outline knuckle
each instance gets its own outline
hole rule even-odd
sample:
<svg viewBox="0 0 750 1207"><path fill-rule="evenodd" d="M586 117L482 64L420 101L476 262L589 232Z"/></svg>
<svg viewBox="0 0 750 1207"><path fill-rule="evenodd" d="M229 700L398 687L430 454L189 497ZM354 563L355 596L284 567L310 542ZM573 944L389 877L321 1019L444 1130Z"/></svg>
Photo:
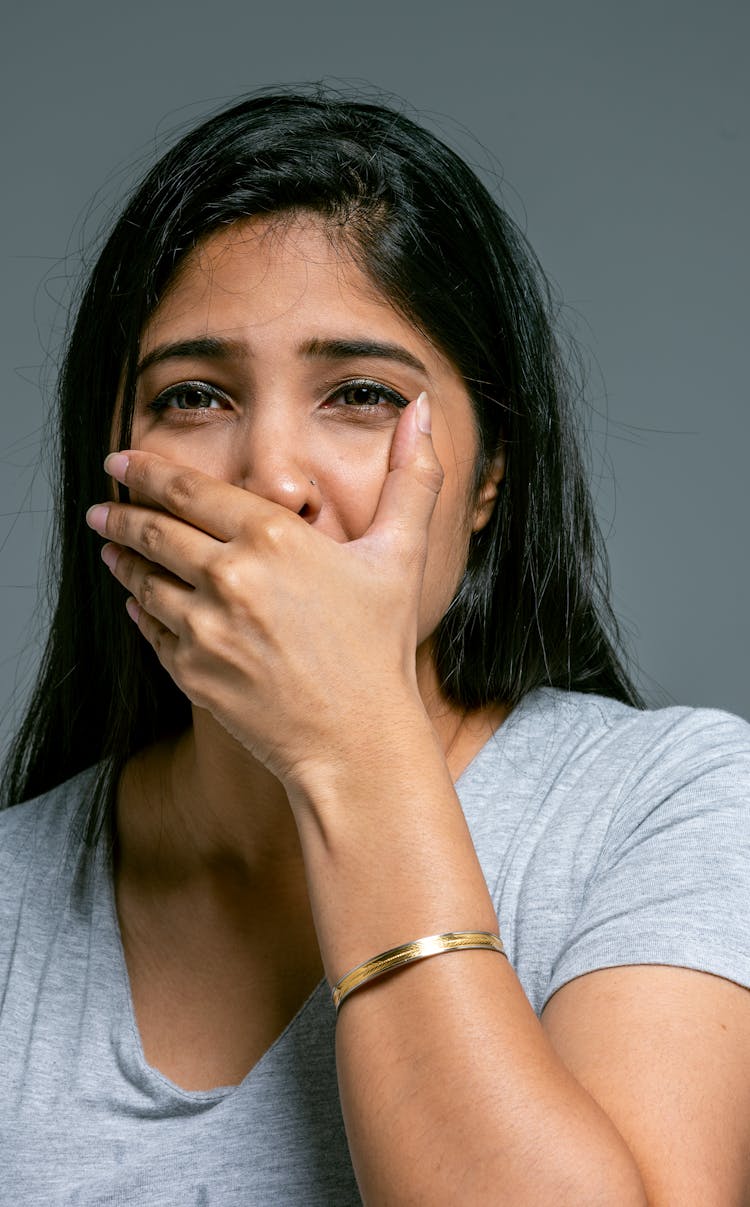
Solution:
<svg viewBox="0 0 750 1207"><path fill-rule="evenodd" d="M206 621L203 615L198 609L190 608L183 617L181 634L187 644L195 646L207 643L208 634ZM186 647L181 644L180 649L184 651Z"/></svg>
<svg viewBox="0 0 750 1207"><path fill-rule="evenodd" d="M158 552L162 544L163 539L160 523L155 519L149 519L144 524L141 533L141 543L144 551L147 555L152 556Z"/></svg>
<svg viewBox="0 0 750 1207"><path fill-rule="evenodd" d="M114 505L110 507L107 523L107 537L117 543L127 545L127 529L128 513L124 507Z"/></svg>
<svg viewBox="0 0 750 1207"><path fill-rule="evenodd" d="M202 570L203 576L209 589L215 593L220 591L223 578L222 559L220 554L215 554L206 559L203 565Z"/></svg>
<svg viewBox="0 0 750 1207"><path fill-rule="evenodd" d="M119 583L127 588L132 590L132 585L134 574L132 556L127 548L123 548L118 551L116 566L116 578Z"/></svg>
<svg viewBox="0 0 750 1207"><path fill-rule="evenodd" d="M190 650L178 642L173 653L170 668L170 673L181 689L196 706L210 709L212 702L210 695L201 676L196 670L195 661Z"/></svg>
<svg viewBox="0 0 750 1207"><path fill-rule="evenodd" d="M224 565L221 578L221 585L225 594L229 596L241 596L242 592L244 577L243 568L236 560L232 559Z"/></svg>
<svg viewBox="0 0 750 1207"><path fill-rule="evenodd" d="M181 470L168 480L164 489L164 496L167 508L171 511L179 512L185 505L190 503L194 500L199 489L199 474L195 471L187 469Z"/></svg>
<svg viewBox="0 0 750 1207"><path fill-rule="evenodd" d="M216 593L222 596L234 596L242 591L243 569L242 564L236 557L221 551L210 559L205 566L204 571L209 583Z"/></svg>
<svg viewBox="0 0 750 1207"><path fill-rule="evenodd" d="M173 671L176 679L182 687L187 687L190 680L191 660L189 651L182 642L178 642L175 648L173 656Z"/></svg>
<svg viewBox="0 0 750 1207"><path fill-rule="evenodd" d="M150 605L153 605L157 594L159 582L158 583L159 576L154 572L147 572L143 577L140 585L139 594L139 601L146 611L150 611Z"/></svg>
<svg viewBox="0 0 750 1207"><path fill-rule="evenodd" d="M420 458L416 463L414 470L415 476L419 482L434 493L438 494L442 487L444 479L444 470L438 461L434 459Z"/></svg>
<svg viewBox="0 0 750 1207"><path fill-rule="evenodd" d="M270 551L280 550L286 546L290 537L289 528L283 517L266 518L260 527L258 534L266 549Z"/></svg>

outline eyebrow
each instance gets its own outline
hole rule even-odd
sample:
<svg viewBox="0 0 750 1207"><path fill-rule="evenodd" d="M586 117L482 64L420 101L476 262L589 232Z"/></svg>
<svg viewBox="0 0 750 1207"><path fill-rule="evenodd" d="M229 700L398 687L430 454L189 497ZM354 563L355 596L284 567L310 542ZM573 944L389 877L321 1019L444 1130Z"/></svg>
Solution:
<svg viewBox="0 0 750 1207"><path fill-rule="evenodd" d="M314 338L301 345L299 350L302 356L315 359L342 360L368 358L394 361L428 376L427 368L418 357L401 345L395 343L358 339L324 339ZM167 343L159 345L144 356L137 365L136 376L140 376L148 369L167 360L191 358L220 361L247 358L247 349L241 342L212 336L202 336Z"/></svg>
<svg viewBox="0 0 750 1207"><path fill-rule="evenodd" d="M401 345L387 342L352 339L312 339L302 345L300 351L305 357L336 360L367 358L390 360L415 369L428 377L427 368L420 359Z"/></svg>
<svg viewBox="0 0 750 1207"><path fill-rule="evenodd" d="M139 376L151 367L169 359L192 358L197 359L220 360L243 359L246 355L246 350L243 344L237 341L208 336L202 336L163 344L156 347L139 361L135 376Z"/></svg>

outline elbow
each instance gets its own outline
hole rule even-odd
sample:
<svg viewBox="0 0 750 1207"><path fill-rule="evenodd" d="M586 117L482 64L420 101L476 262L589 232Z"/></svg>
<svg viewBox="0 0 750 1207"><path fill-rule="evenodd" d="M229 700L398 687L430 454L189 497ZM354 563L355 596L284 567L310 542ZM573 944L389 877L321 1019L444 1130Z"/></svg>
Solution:
<svg viewBox="0 0 750 1207"><path fill-rule="evenodd" d="M629 1151L623 1146L622 1150L605 1160L600 1159L592 1163L590 1157L579 1166L574 1186L572 1178L569 1192L563 1197L552 1196L551 1200L563 1207L652 1207L636 1163Z"/></svg>
<svg viewBox="0 0 750 1207"><path fill-rule="evenodd" d="M559 1207L653 1207L637 1165L629 1149L622 1142L615 1146L607 1145L605 1149L589 1144L582 1150L560 1149L557 1161L549 1161L549 1151L545 1159L540 1155L532 1166L503 1188L503 1197L498 1199L496 1186L494 1198L485 1200L497 1207L498 1201L513 1207L537 1207L541 1203L549 1203Z"/></svg>

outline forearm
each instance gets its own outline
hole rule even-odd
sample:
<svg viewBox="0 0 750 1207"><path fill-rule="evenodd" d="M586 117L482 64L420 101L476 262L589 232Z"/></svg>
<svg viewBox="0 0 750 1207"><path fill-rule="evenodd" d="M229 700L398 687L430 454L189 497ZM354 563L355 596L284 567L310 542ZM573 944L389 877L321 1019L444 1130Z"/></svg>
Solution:
<svg viewBox="0 0 750 1207"><path fill-rule="evenodd" d="M355 992L342 1006L337 1025L337 1056L341 1097L353 1161L366 1204L501 1204L643 1204L646 1200L634 1161L614 1125L558 1059L507 960L489 951L468 950L417 962ZM380 756L368 739L357 764L313 776L293 801L301 834L311 898L326 974L332 983L364 959L409 940L450 930L495 930L498 922L464 818L429 722L413 717L404 742L404 727L394 727L392 741L379 725Z"/></svg>

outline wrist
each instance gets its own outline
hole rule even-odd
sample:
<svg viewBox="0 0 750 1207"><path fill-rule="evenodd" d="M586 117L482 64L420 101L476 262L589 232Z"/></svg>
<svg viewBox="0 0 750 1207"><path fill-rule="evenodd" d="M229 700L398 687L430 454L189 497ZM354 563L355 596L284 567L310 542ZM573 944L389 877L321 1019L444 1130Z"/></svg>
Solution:
<svg viewBox="0 0 750 1207"><path fill-rule="evenodd" d="M298 828L317 933L327 977L332 984L356 965L390 948L431 935L465 930L492 931L498 926L495 912L437 734L424 711L398 713L398 724L377 731L377 744L367 737L356 760L319 761L296 780L290 798Z"/></svg>
<svg viewBox="0 0 750 1207"><path fill-rule="evenodd" d="M445 756L436 733L417 691L406 688L398 694L384 694L373 708L362 707L359 715L329 738L320 739L313 750L296 760L283 777L291 807L298 819L306 815L324 817L343 808L350 812L346 804L364 795L368 798L393 776L400 782L411 777L417 769L430 768L441 776L446 775Z"/></svg>

